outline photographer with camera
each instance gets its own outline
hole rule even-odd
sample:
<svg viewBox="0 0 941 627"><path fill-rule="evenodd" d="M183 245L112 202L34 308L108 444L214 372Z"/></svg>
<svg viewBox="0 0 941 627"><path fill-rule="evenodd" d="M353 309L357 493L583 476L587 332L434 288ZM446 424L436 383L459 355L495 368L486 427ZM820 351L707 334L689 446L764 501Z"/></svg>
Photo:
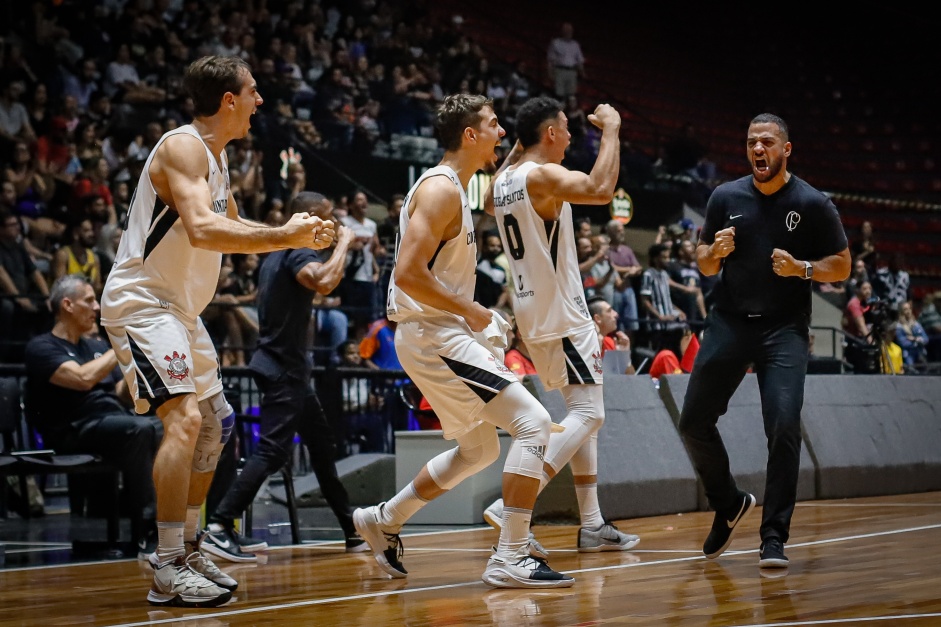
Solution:
<svg viewBox="0 0 941 627"><path fill-rule="evenodd" d="M868 281L864 281L857 284L855 294L848 302L843 312L842 327L848 337L872 343L872 338L866 316L870 310L870 303L872 299L872 284Z"/></svg>

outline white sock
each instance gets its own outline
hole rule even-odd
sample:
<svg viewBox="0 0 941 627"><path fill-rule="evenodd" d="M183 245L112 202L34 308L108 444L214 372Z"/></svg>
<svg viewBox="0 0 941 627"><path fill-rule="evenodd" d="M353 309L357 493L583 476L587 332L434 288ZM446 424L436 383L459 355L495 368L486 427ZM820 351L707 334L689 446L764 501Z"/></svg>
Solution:
<svg viewBox="0 0 941 627"><path fill-rule="evenodd" d="M597 529L602 526L604 522L600 509L597 492L597 482L587 484L576 484L575 488L581 519L581 526L592 530Z"/></svg>
<svg viewBox="0 0 941 627"><path fill-rule="evenodd" d="M381 525L391 530L397 531L419 510L429 502L419 496L412 482L381 507L379 519Z"/></svg>
<svg viewBox="0 0 941 627"><path fill-rule="evenodd" d="M185 557L185 551L183 538L184 534L184 527L183 523L177 522L157 522L158 540L158 544L156 552L160 567L171 562L178 557Z"/></svg>
<svg viewBox="0 0 941 627"><path fill-rule="evenodd" d="M503 557L511 557L517 554L519 550L529 542L530 527L532 515L532 510L527 510L516 508L504 507L503 514L502 527L497 547L497 554Z"/></svg>
<svg viewBox="0 0 941 627"><path fill-rule="evenodd" d="M197 506L188 505L187 508L184 529L184 540L187 542L195 543L197 539L197 536L201 514L201 505Z"/></svg>

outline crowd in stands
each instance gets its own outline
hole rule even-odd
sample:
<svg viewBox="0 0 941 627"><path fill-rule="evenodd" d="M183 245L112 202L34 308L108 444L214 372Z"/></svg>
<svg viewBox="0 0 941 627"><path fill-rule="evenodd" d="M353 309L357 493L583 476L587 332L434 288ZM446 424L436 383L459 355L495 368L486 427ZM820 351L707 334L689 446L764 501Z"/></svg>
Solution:
<svg viewBox="0 0 941 627"><path fill-rule="evenodd" d="M242 216L275 225L285 221L299 192L318 187L316 178L297 154L279 149L286 145L380 156L401 136L431 136L433 107L449 92L484 93L493 98L510 149L516 107L530 97L554 90L524 64L491 60L461 28L461 20L434 20L418 3L342 0L329 3L277 0L237 0L203 3L192 0L113 0L91 3L68 1L10 4L0 46L0 345L0 362L22 362L26 341L52 328L53 319L46 303L52 283L63 275L82 274L99 296L114 257L135 187L149 154L162 134L192 120L193 101L181 92L182 72L189 62L205 54L237 55L249 63L265 103L253 118L251 134L227 147L231 188ZM596 225L586 220L576 225L577 250L586 298L610 350L650 350L650 374L688 371L716 279L702 276L695 265L695 226L688 220L662 227L650 249L636 252L625 243L624 225L616 220ZM399 370L391 339L395 326L384 318L384 297L392 265L402 193L386 199L387 217L379 221L369 218L370 196L362 188L333 199L335 217L355 232L342 282L331 294L316 296L310 333L317 364ZM851 241L858 268L844 285L819 288L847 312L846 333L868 343L884 335L864 319L873 295L890 305L894 337L907 370L927 361L939 361L940 322L937 293L923 303L912 302L903 258L879 259L870 227ZM258 330L256 272L261 260L257 255L225 255L215 299L204 315L224 366L241 366L249 361ZM659 169L694 180L701 205L718 175L690 124L657 162L623 144L622 173L634 183L642 183ZM479 234L478 299L484 306L507 309L513 283L497 233L485 230ZM564 94L572 142L564 165L585 170L593 163L598 136L576 94ZM346 398L347 406L366 413L389 401L365 395L362 401ZM517 341L511 351L515 372L527 374L525 346Z"/></svg>

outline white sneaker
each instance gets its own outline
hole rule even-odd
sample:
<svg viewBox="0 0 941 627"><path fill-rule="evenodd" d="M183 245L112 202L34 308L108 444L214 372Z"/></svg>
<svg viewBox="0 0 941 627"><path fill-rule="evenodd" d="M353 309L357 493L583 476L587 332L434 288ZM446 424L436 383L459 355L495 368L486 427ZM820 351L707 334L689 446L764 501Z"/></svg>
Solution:
<svg viewBox="0 0 941 627"><path fill-rule="evenodd" d="M619 551L628 550L636 546L640 540L639 536L621 532L612 524L606 522L595 531L582 526L579 530L578 537L578 552Z"/></svg>
<svg viewBox="0 0 941 627"><path fill-rule="evenodd" d="M183 607L216 607L230 601L233 592L219 586L191 568L189 564L189 558L178 557L177 559L163 566L155 568L152 586L147 596L147 601L154 605L167 605ZM153 565L153 558L148 559Z"/></svg>
<svg viewBox="0 0 941 627"><path fill-rule="evenodd" d="M503 499L499 498L484 510L483 516L486 522L498 531L502 531L502 520L504 505ZM548 559L549 553L547 549L536 540L534 535L531 531L529 534L530 550L530 554L543 560Z"/></svg>
<svg viewBox="0 0 941 627"><path fill-rule="evenodd" d="M405 578L408 573L400 561L405 550L398 534L384 531L379 521L380 509L385 503L380 503L379 505L366 508L357 508L353 513L353 522L356 530L373 551L374 557L382 570L394 578Z"/></svg>
<svg viewBox="0 0 941 627"><path fill-rule="evenodd" d="M234 592L239 583L233 578L222 571L209 559L197 551L194 551L185 558L185 563L195 572L201 575L216 585ZM159 561L156 551L149 556L148 561L153 569L158 570Z"/></svg>
<svg viewBox="0 0 941 627"><path fill-rule="evenodd" d="M488 585L499 588L554 588L569 587L573 585L575 580L569 576L552 570L544 560L531 555L526 545L516 555L508 557L493 553L482 576L482 581Z"/></svg>
<svg viewBox="0 0 941 627"><path fill-rule="evenodd" d="M484 520L494 528L499 531L502 530L502 519L504 506L504 502L502 498L499 498L484 510L483 515Z"/></svg>

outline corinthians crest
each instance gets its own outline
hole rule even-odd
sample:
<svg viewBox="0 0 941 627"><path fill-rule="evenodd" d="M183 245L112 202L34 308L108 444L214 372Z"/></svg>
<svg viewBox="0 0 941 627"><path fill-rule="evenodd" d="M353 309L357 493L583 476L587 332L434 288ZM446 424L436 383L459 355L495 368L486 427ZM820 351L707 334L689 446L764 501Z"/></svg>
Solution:
<svg viewBox="0 0 941 627"><path fill-rule="evenodd" d="M596 352L591 355L594 360L593 368L597 374L603 374L603 367L602 352Z"/></svg>
<svg viewBox="0 0 941 627"><path fill-rule="evenodd" d="M185 353L181 355L177 351L173 351L172 356L166 355L164 359L168 362L167 371L169 376L174 379L182 380L188 375L189 371L188 367L185 362L186 357Z"/></svg>

